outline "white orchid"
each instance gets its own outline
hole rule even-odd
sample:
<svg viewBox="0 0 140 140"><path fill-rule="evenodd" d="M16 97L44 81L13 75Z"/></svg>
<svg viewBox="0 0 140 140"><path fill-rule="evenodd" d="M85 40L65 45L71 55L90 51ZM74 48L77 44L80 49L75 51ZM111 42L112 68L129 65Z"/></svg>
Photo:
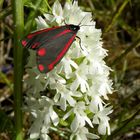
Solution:
<svg viewBox="0 0 140 140"><path fill-rule="evenodd" d="M85 126L86 122L92 127L93 127L93 126L90 119L89 119L84 111L85 111L86 107L84 102L79 102L72 108L74 109L71 109L68 113L64 115L63 119L65 120L66 119L73 113L75 116L71 124L71 129L74 133L79 127L81 127Z"/></svg>
<svg viewBox="0 0 140 140"><path fill-rule="evenodd" d="M47 19L40 17L36 19L38 27L38 29L46 27L47 29L52 22L52 25L56 24L58 26L65 25L65 23L70 24L78 25L80 23L80 29L77 35L81 40L81 47L79 42L74 41L67 53L61 61L53 70L46 74L41 74L37 69L33 61L35 58L34 53L31 52L30 61L27 65L34 68L26 71L29 75L28 79L24 82L31 86L30 90L28 90L28 96L26 99L27 104L26 108L32 115L32 119L31 119L33 123L29 132L30 138L35 139L39 138L43 140L50 140L50 137L48 135L51 126L55 127L55 126L59 127L58 123L61 124L61 120L66 121L70 129L71 134L70 138L71 140L76 137L77 140L98 139L99 137L94 132L94 124L98 125L98 134L110 134L109 118L108 116L112 111L110 106L109 108L103 99L108 99L107 94L112 94L112 81L108 79L110 68L106 66L106 65L103 59L107 56L107 51L102 48L101 34L101 30L95 28L95 22L91 20L93 15L89 12L83 12L78 5L78 2L71 3L67 1L63 9L60 3L56 1L53 6L52 11L52 15L46 14L43 16ZM44 95L41 97L40 91L44 91ZM92 128L93 132L89 132L88 127ZM89 112L93 116L92 118L88 116ZM93 25L91 26L81 26L82 25ZM48 25L46 21L49 21L49 25ZM71 121L68 120L72 117Z"/></svg>
<svg viewBox="0 0 140 140"><path fill-rule="evenodd" d="M95 112L95 114L93 118L93 123L95 124L99 124L98 128L98 132L103 135L107 134L110 135L110 127L108 121L111 119L106 115L110 115L108 114L112 113L112 109L111 111L112 107L106 107L105 109L105 107L100 111Z"/></svg>
<svg viewBox="0 0 140 140"><path fill-rule="evenodd" d="M76 140L88 140L88 138L91 139L100 139L98 138L100 137L95 134L89 132L87 128L83 127L79 127L77 131L70 136L70 140L73 140L76 136Z"/></svg>

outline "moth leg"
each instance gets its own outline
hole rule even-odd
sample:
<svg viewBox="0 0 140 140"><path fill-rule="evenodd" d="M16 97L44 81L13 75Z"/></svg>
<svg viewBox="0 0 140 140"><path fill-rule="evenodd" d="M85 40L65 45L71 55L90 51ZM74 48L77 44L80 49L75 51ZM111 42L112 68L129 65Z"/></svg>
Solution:
<svg viewBox="0 0 140 140"><path fill-rule="evenodd" d="M75 40L77 39L79 42L79 43L81 50L85 52L85 50L88 55L90 53L86 50L82 48L81 42L81 38L77 36L76 35Z"/></svg>
<svg viewBox="0 0 140 140"><path fill-rule="evenodd" d="M62 23L64 22L65 25L69 25L67 24L65 18L64 20L63 18Z"/></svg>
<svg viewBox="0 0 140 140"><path fill-rule="evenodd" d="M78 40L80 47L82 50L83 52L84 50L81 45L81 38L77 36L76 35L75 40Z"/></svg>

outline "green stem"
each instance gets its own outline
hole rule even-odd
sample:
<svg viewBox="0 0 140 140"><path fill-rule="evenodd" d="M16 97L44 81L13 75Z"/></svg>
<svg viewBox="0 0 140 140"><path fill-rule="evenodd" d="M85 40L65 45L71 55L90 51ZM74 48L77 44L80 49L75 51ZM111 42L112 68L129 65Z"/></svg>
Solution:
<svg viewBox="0 0 140 140"><path fill-rule="evenodd" d="M140 110L140 108L138 108L136 112L126 121L120 126L115 130L112 132L111 136L110 136L106 139L110 140L114 139L113 138L121 133L123 133L123 129L124 131L125 129L129 124L130 123L135 120L134 119L138 114L139 116ZM135 124L134 123L134 125L135 125ZM138 124L137 123L137 125L138 125ZM131 126L132 126L132 125L131 124Z"/></svg>
<svg viewBox="0 0 140 140"><path fill-rule="evenodd" d="M48 1L48 0L43 1L45 2L49 10L52 11L52 9L49 4Z"/></svg>
<svg viewBox="0 0 140 140"><path fill-rule="evenodd" d="M138 36L136 40L137 41L134 41L132 45L131 45L123 52L117 57L115 59L111 64L111 66L113 66L120 62L120 60L124 58L131 50L132 52L132 49L137 47L140 43L140 36Z"/></svg>
<svg viewBox="0 0 140 140"><path fill-rule="evenodd" d="M119 17L126 6L128 4L129 0L125 0L122 5L121 5L119 9L116 13L111 22L106 29L105 32L108 32L116 22L117 18Z"/></svg>
<svg viewBox="0 0 140 140"><path fill-rule="evenodd" d="M31 30L31 27L33 23L35 17L36 17L38 10L37 10L40 5L41 5L42 1L43 0L38 0L37 2L36 0L35 7L34 11L31 11L28 17L27 22L25 25L25 30L27 35Z"/></svg>
<svg viewBox="0 0 140 140"><path fill-rule="evenodd" d="M12 7L10 6L6 8L5 9L0 11L0 20L4 19L6 16L10 15L12 11Z"/></svg>
<svg viewBox="0 0 140 140"><path fill-rule="evenodd" d="M15 122L15 140L23 140L22 123L22 112L21 108L22 102L22 86L23 68L23 49L21 45L20 40L22 38L24 30L24 17L23 4L23 0L14 0L12 1L13 9L14 27L15 27L14 30L14 98Z"/></svg>
<svg viewBox="0 0 140 140"><path fill-rule="evenodd" d="M12 92L13 90L13 85L12 84L3 72L0 71L0 78L4 80L4 81L10 89Z"/></svg>

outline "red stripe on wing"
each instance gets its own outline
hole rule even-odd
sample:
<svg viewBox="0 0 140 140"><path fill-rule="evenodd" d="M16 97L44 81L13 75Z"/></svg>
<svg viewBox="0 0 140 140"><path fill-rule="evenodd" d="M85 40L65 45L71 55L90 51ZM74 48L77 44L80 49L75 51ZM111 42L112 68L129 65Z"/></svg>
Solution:
<svg viewBox="0 0 140 140"><path fill-rule="evenodd" d="M22 42L21 42L24 48L26 46L28 42L26 40L22 40Z"/></svg>
<svg viewBox="0 0 140 140"><path fill-rule="evenodd" d="M57 28L60 28L62 26L56 26L58 27L49 28L37 31L28 35L27 38L30 39L36 35L44 32L49 32L47 31L53 30Z"/></svg>
<svg viewBox="0 0 140 140"><path fill-rule="evenodd" d="M39 42L35 42L31 47L33 49L37 48L40 44Z"/></svg>
<svg viewBox="0 0 140 140"><path fill-rule="evenodd" d="M63 35L67 33L72 32L71 30L64 30L64 31L60 33L55 36L54 36L53 40L54 39Z"/></svg>
<svg viewBox="0 0 140 140"><path fill-rule="evenodd" d="M77 34L74 34L69 41L65 46L63 50L61 51L57 57L52 63L48 65L48 69L51 70L53 69L55 64L62 58L72 43L76 35Z"/></svg>

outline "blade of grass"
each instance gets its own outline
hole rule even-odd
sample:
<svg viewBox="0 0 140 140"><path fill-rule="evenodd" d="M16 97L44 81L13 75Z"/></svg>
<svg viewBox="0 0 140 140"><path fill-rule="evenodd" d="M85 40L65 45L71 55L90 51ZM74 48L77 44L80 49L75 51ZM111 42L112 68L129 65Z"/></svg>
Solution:
<svg viewBox="0 0 140 140"><path fill-rule="evenodd" d="M115 59L111 64L110 66L113 66L120 62L120 60L122 60L133 48L137 47L140 43L140 36L137 37L139 38L135 39L137 40L133 42L132 45L131 45L123 52L117 57Z"/></svg>
<svg viewBox="0 0 140 140"><path fill-rule="evenodd" d="M4 0L0 0L0 10L1 10Z"/></svg>
<svg viewBox="0 0 140 140"><path fill-rule="evenodd" d="M140 108L138 108L136 112L127 120L126 119L125 123L122 124L122 125L112 132L112 134L106 139L108 140L112 140L113 138L121 133L123 133L123 131L125 131L127 129L129 128L127 127L132 128L132 125L137 126L135 125L139 125L139 119L137 123L137 120L133 125L132 121L133 122L135 117L138 115L139 115L140 111Z"/></svg>
<svg viewBox="0 0 140 140"><path fill-rule="evenodd" d="M22 86L23 68L23 49L21 45L20 40L22 38L24 30L24 17L23 4L23 0L13 0L12 3L13 9L14 27L15 27L14 30L14 104L15 126L15 140L23 140L22 123L22 112L21 108L22 104Z"/></svg>
<svg viewBox="0 0 140 140"><path fill-rule="evenodd" d="M40 13L41 11L40 12L39 9L43 1L42 0L38 0L35 4L34 6L34 10L30 12L26 23L25 24L25 30L27 34L31 31L31 28L33 24L33 22L36 17L39 11ZM44 0L44 1L46 5L48 10L49 9L51 12L52 10L48 2L48 0Z"/></svg>
<svg viewBox="0 0 140 140"><path fill-rule="evenodd" d="M10 14L11 14L12 10L12 7L10 6L6 8L5 9L0 11L0 20L1 20Z"/></svg>
<svg viewBox="0 0 140 140"><path fill-rule="evenodd" d="M4 80L4 81L10 89L12 92L13 90L13 85L3 72L0 71L0 78Z"/></svg>
<svg viewBox="0 0 140 140"><path fill-rule="evenodd" d="M38 0L37 2L36 0L35 7L36 7L34 11L31 11L28 17L27 21L25 25L25 30L27 34L31 31L31 27L35 18L37 14L38 10L37 10L40 5L41 5L42 1L43 0Z"/></svg>
<svg viewBox="0 0 140 140"><path fill-rule="evenodd" d="M122 29L123 29L128 32L128 33L130 36L135 38L136 35L137 37L137 31L135 31L135 29L125 22L124 19L119 19L118 23Z"/></svg>
<svg viewBox="0 0 140 140"><path fill-rule="evenodd" d="M129 1L130 0L125 0L122 5L121 5L119 9L114 16L111 21L111 22L105 30L104 32L108 32L116 22L117 19L121 14L125 7Z"/></svg>

